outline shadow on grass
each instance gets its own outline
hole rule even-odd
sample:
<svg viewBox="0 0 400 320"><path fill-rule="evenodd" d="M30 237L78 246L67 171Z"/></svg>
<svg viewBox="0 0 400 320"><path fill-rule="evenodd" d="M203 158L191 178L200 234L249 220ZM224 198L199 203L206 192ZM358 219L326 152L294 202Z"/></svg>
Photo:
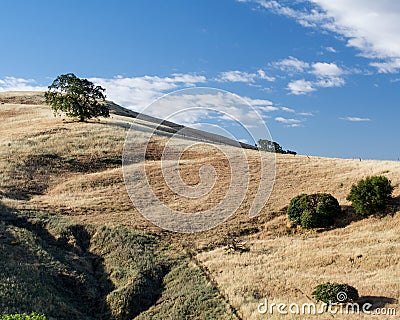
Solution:
<svg viewBox="0 0 400 320"><path fill-rule="evenodd" d="M352 206L348 205L342 205L342 215L335 220L334 228L340 228L345 227L349 225L353 222L356 222L364 219L369 216L364 216L357 214ZM400 210L400 196L390 199L388 204L383 212L381 213L374 214L374 216L379 217L383 217L389 215L393 216L395 214Z"/></svg>
<svg viewBox="0 0 400 320"><path fill-rule="evenodd" d="M382 308L383 307L390 304L395 304L399 302L396 299L382 296L363 296L359 298L358 302L360 306L361 307L368 303L372 306L368 309L368 311L372 311L378 308Z"/></svg>
<svg viewBox="0 0 400 320"><path fill-rule="evenodd" d="M364 219L365 217L362 216L356 213L353 207L349 205L343 205L341 206L342 212L341 216L335 219L334 228L342 228L347 226L354 222L356 222Z"/></svg>
<svg viewBox="0 0 400 320"><path fill-rule="evenodd" d="M400 195L396 197L393 197L389 202L387 209L388 214L392 214L392 215L399 211L400 211Z"/></svg>
<svg viewBox="0 0 400 320"><path fill-rule="evenodd" d="M11 185L3 186L4 191L0 191L0 195L15 200L30 200L32 196L44 194L49 186L52 177L62 175L68 173L92 173L119 167L122 165L121 155L118 153L93 159L89 156L63 157L54 153L42 153L19 158L11 167L9 175L13 177Z"/></svg>
<svg viewBox="0 0 400 320"><path fill-rule="evenodd" d="M29 213L19 212L11 209L0 203L0 245L2 256L0 263L0 310L7 313L38 312L59 319L110 319L110 311L105 299L108 293L115 289L104 270L102 257L88 251L90 244L90 236L88 230L82 225L69 225L57 238L45 229L45 221L33 216L29 217Z"/></svg>

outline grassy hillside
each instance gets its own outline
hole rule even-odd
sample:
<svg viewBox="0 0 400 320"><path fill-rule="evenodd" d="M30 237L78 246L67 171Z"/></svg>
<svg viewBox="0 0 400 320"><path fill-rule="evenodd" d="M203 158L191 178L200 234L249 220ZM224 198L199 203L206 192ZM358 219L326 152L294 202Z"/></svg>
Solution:
<svg viewBox="0 0 400 320"><path fill-rule="evenodd" d="M376 305L398 306L396 301L400 295L400 246L399 242L400 220L399 204L400 162L347 160L277 154L277 171L274 189L268 202L257 217L250 219L247 214L257 190L260 171L259 155L255 151L247 150L251 175L250 187L241 206L227 222L207 232L183 235L164 231L145 220L133 206L127 194L122 175L121 160L124 141L132 118L114 114L110 119L85 123L70 122L53 116L49 107L44 105L42 95L37 93L0 93L0 195L1 199L0 242L1 253L0 284L0 312L41 312L58 319L132 319L183 319L266 318L257 314L257 303L266 298L272 301L297 302L308 301L313 287L322 281L346 282L357 287L362 295L371 297ZM205 164L214 165L218 179L212 191L204 197L191 201L179 198L170 191L161 177L159 157L155 154L146 161L152 188L169 206L186 212L203 210L222 198L232 174L224 167L224 158L216 149L209 145L193 147L183 156L181 178L188 184L198 184L198 169ZM284 211L292 197L298 193L328 192L333 194L343 207L344 213L333 230L304 232L290 226ZM345 198L352 184L364 177L376 174L386 175L396 187L389 215L384 218L376 217L360 220L354 214ZM231 238L247 241L248 252L227 255L224 248ZM147 138L147 130L155 126L144 121L136 125L138 140ZM166 142L165 132L160 132L153 143L155 152Z"/></svg>

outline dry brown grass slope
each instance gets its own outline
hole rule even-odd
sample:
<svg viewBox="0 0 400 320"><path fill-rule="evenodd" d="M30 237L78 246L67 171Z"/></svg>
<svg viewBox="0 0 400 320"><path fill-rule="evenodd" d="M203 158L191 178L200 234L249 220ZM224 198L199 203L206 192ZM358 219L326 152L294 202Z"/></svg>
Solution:
<svg viewBox="0 0 400 320"><path fill-rule="evenodd" d="M0 93L0 191L7 206L19 209L26 208L54 211L71 216L80 223L104 225L123 225L158 233L178 247L183 247L196 257L244 319L266 318L256 312L257 303L265 297L272 301L295 302L308 301L313 286L323 281L346 282L357 287L361 295L398 299L400 295L400 214L398 210L400 191L400 162L327 158L285 155L277 155L277 169L274 189L267 203L257 217L249 219L248 212L257 189L257 179L260 168L258 154L251 150L246 151L253 179L243 203L227 222L211 230L197 234L183 235L165 232L144 219L131 204L123 181L121 161L124 140L132 118L114 115L109 119L87 123L67 122L53 116L49 107L43 105L41 95L36 93ZM290 227L284 210L292 197L301 193L328 192L334 195L344 207L349 205L346 198L352 184L364 177L377 174L387 176L396 187L394 193L397 202L392 207L393 213L385 218L373 217L356 222L351 210L346 209L345 217L338 222L340 228L322 232L304 232ZM182 162L181 178L190 184L198 183L198 170L201 165L210 164L217 168L218 178L215 188L205 197L191 201L178 197L169 191L160 174L160 162L155 158L146 162L153 191L172 207L184 211L201 211L222 198L230 181L230 170L225 169L223 156L211 146L192 148ZM249 253L225 255L222 247L229 233L248 241ZM149 124L137 125L137 136L145 138ZM166 138L161 135L154 142L162 146ZM400 307L394 301L391 306L396 306L400 315Z"/></svg>
<svg viewBox="0 0 400 320"><path fill-rule="evenodd" d="M43 106L43 95L35 93L1 93L0 98L0 270L0 313L29 312L34 311L46 314L49 319L131 319L138 314L143 319L177 319L190 317L196 319L235 319L227 304L199 267L194 265L186 253L174 249L159 235L150 234L145 231L160 231L146 221L132 209L122 181L121 156L123 143L130 118L118 117L100 122L82 123L64 122L59 118L54 118L48 106Z"/></svg>

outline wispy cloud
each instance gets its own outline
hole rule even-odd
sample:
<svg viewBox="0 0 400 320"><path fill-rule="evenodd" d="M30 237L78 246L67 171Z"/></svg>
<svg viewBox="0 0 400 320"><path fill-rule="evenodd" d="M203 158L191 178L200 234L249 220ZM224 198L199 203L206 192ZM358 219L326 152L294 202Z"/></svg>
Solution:
<svg viewBox="0 0 400 320"><path fill-rule="evenodd" d="M371 121L371 119L369 118L353 117L344 117L339 119L352 122L360 122L367 121Z"/></svg>
<svg viewBox="0 0 400 320"><path fill-rule="evenodd" d="M302 122L302 120L290 118L278 117L276 117L275 120L282 123L287 124L298 124Z"/></svg>
<svg viewBox="0 0 400 320"><path fill-rule="evenodd" d="M295 113L295 110L291 108L285 107L281 107L281 110L287 112L291 113Z"/></svg>
<svg viewBox="0 0 400 320"><path fill-rule="evenodd" d="M266 80L272 82L276 80L275 77L269 76L266 74L264 70L260 69L257 72L258 77L261 79Z"/></svg>
<svg viewBox="0 0 400 320"><path fill-rule="evenodd" d="M303 95L312 92L316 90L313 86L312 82L308 81L304 79L299 79L301 80L296 80L289 82L287 88L292 94L297 95Z"/></svg>
<svg viewBox="0 0 400 320"><path fill-rule="evenodd" d="M332 32L346 39L347 45L358 49L361 55L367 58L374 60L370 65L377 68L378 72L387 73L396 73L400 71L400 65L399 61L400 53L400 43L397 38L400 33L400 2L387 0L380 1L372 0L354 0L350 1L346 0L301 0L305 4L300 10L297 1L290 2L286 1L268 0L243 0L240 2L252 2L257 4L261 7L277 14L283 15L295 20L303 26L317 29Z"/></svg>
<svg viewBox="0 0 400 320"><path fill-rule="evenodd" d="M328 52L332 53L336 53L336 49L330 46L326 47L325 46L325 50Z"/></svg>
<svg viewBox="0 0 400 320"><path fill-rule="evenodd" d="M272 101L264 99L252 99L248 97L244 97L244 100L247 102L254 108L262 113L269 112L271 112L279 110L279 108L273 105Z"/></svg>
<svg viewBox="0 0 400 320"><path fill-rule="evenodd" d="M295 123L293 124L289 124L285 126L288 127L292 127L290 128L301 127L305 127L301 124L299 123Z"/></svg>
<svg viewBox="0 0 400 320"><path fill-rule="evenodd" d="M196 84L197 83L203 83L207 81L207 79L204 75L188 74L175 73L169 78L170 77L163 78L168 81L176 83L182 83L186 86L192 86Z"/></svg>
<svg viewBox="0 0 400 320"><path fill-rule="evenodd" d="M325 77L327 78L322 78L315 82L314 83L316 86L325 88L336 87L340 87L345 85L345 81L343 78L339 77Z"/></svg>
<svg viewBox="0 0 400 320"><path fill-rule="evenodd" d="M329 23L322 27L329 29L346 37L348 45L358 48L362 55L369 58L390 59L395 58L400 56L400 45L398 41L398 36L400 32L400 26L398 22L400 19L400 3L396 1L355 0L350 2L345 0L334 1L324 0L312 0L312 2L319 6Z"/></svg>
<svg viewBox="0 0 400 320"><path fill-rule="evenodd" d="M335 63L323 62L313 62L311 63L303 61L291 56L287 58L270 64L281 71L286 72L287 77L292 78L296 75L302 74L304 76L312 77L315 79L308 79L293 80L288 84L287 88L292 94L297 95L307 94L314 91L318 88L342 87L346 83L343 75L350 73L349 71L345 71Z"/></svg>
<svg viewBox="0 0 400 320"><path fill-rule="evenodd" d="M207 80L205 76L190 74L174 74L168 77L152 76L148 75L137 77L127 77L117 76L113 78L89 78L89 80L106 88L107 98L125 106L140 111L155 100L171 90L175 90L186 87L191 87L197 84L205 83Z"/></svg>
<svg viewBox="0 0 400 320"><path fill-rule="evenodd" d="M35 80L31 79L27 79L12 77L6 77L2 79L0 79L0 91L43 91L47 90L47 87L38 85Z"/></svg>
<svg viewBox="0 0 400 320"><path fill-rule="evenodd" d="M251 82L255 82L256 74L254 74L235 70L237 71L231 71L221 72L217 78L216 80L218 81L225 82L244 82L246 83Z"/></svg>
<svg viewBox="0 0 400 320"><path fill-rule="evenodd" d="M296 113L295 109L277 106L269 99L255 99L244 96L242 101L236 96L228 93L212 94L197 94L193 95L167 96L163 100L162 108L146 108L159 98L172 91L204 84L209 81L204 75L189 74L174 74L164 77L152 75L147 75L136 77L129 77L117 76L110 78L91 77L87 79L106 89L107 98L125 107L141 112L148 113L153 116L161 118L167 118L173 115L171 120L188 125L197 123L201 120L212 118L212 114L207 108L217 110L238 120L249 128L259 127L261 118L270 118L273 111L277 115L282 112L307 116L312 114L306 113ZM11 77L0 78L0 91L46 91L47 87L38 85L35 80ZM300 126L304 120L275 116L276 121L291 127ZM191 112L181 113L181 109L192 108ZM261 72L257 72L257 77L261 78L266 76ZM249 103L252 108L247 107L245 102ZM202 105L205 108L194 108ZM227 121L229 117L225 117Z"/></svg>
<svg viewBox="0 0 400 320"><path fill-rule="evenodd" d="M395 59L390 59L384 62L374 62L370 63L370 65L376 68L377 68L379 73L397 73L400 69L400 58L393 58Z"/></svg>
<svg viewBox="0 0 400 320"><path fill-rule="evenodd" d="M315 115L311 112L300 112L296 114L299 114L297 115L306 116L311 116Z"/></svg>
<svg viewBox="0 0 400 320"><path fill-rule="evenodd" d="M292 72L290 73L299 72L303 72L304 70L309 68L309 63L303 61L291 56L290 55L288 58L275 62L271 64L273 67L285 72Z"/></svg>
<svg viewBox="0 0 400 320"><path fill-rule="evenodd" d="M175 113L173 120L180 123L188 125L196 123L202 119L207 119L210 115L206 108L212 108L233 116L239 121L245 124L249 127L258 125L259 115L263 118L269 118L268 113L278 111L279 107L275 106L272 101L265 99L253 99L249 97L242 98L253 107L254 111L249 112L249 107L237 106L238 101L232 101L232 95L228 94L212 95L201 94L195 95L180 95L179 98L172 96L164 98L162 107L156 108L145 108L162 96L169 92L198 84L202 84L208 81L206 77L190 74L175 74L168 77L149 76L149 75L138 77L125 77L119 76L112 78L90 78L89 80L106 88L107 98L129 108L140 112L145 109L144 113L149 112L150 115L161 118L165 118ZM185 113L179 113L184 108L199 106L204 106L203 110L200 109ZM256 77L260 77L259 73Z"/></svg>
<svg viewBox="0 0 400 320"><path fill-rule="evenodd" d="M341 77L345 72L339 67L334 63L319 62L312 64L312 70L309 72L316 76L318 80L314 82L315 86L326 88L333 87L340 87L345 84L345 80Z"/></svg>
<svg viewBox="0 0 400 320"><path fill-rule="evenodd" d="M276 117L275 120L276 121L283 124L287 127L292 127L292 128L296 127L300 127L303 126L302 123L305 120L301 120L292 118Z"/></svg>
<svg viewBox="0 0 400 320"><path fill-rule="evenodd" d="M312 64L312 69L311 73L312 73L319 77L333 77L342 75L345 72L334 63L318 62Z"/></svg>
<svg viewBox="0 0 400 320"><path fill-rule="evenodd" d="M221 72L215 80L221 82L236 82L253 83L258 79L260 79L270 81L275 81L275 78L267 75L264 70L260 69L255 73L250 73L236 70L230 71Z"/></svg>

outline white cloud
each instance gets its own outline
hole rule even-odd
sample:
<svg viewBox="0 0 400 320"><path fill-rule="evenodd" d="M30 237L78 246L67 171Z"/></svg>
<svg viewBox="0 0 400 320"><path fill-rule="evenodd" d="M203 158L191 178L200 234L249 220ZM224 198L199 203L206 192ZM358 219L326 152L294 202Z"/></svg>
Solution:
<svg viewBox="0 0 400 320"><path fill-rule="evenodd" d="M295 110L291 108L285 107L281 107L281 110L286 111L284 112L295 113Z"/></svg>
<svg viewBox="0 0 400 320"><path fill-rule="evenodd" d="M226 114L222 119L231 121L230 116L236 119L248 128L253 128L260 127L260 119L269 117L268 113L280 110L270 100L264 99L253 99L249 97L243 97L244 100L252 106L254 110L251 109L242 101L235 96L228 93L212 94L186 94L183 90L180 96L173 95L168 95L162 98L162 104L158 105L156 101L150 108L145 108L158 98L169 92L187 87L197 83L207 81L206 77L188 74L175 74L169 77L147 76L126 78L119 76L110 79L102 78L90 78L89 80L106 88L107 98L114 101L122 106L160 118L169 118L169 120L186 125L192 125L214 117L210 109L216 110ZM248 75L256 77L264 76L262 72L255 74L244 73L245 78ZM190 111L180 112L188 107ZM243 76L243 74L232 74Z"/></svg>
<svg viewBox="0 0 400 320"><path fill-rule="evenodd" d="M261 79L269 81L275 81L274 77L267 76L265 72L261 69L255 73L251 73L235 70L231 71L221 72L217 78L216 77L216 81L223 82L235 82L254 83L257 79Z"/></svg>
<svg viewBox="0 0 400 320"><path fill-rule="evenodd" d="M258 75L260 79L266 80L271 82L275 81L275 78L267 75L264 70L260 69L257 72Z"/></svg>
<svg viewBox="0 0 400 320"><path fill-rule="evenodd" d="M317 87L329 88L330 87L339 87L345 85L345 80L340 76L347 73L336 64L335 63L319 62L310 63L303 61L291 56L288 58L272 63L272 66L282 71L286 72L291 76L296 73L307 73L316 77L318 79L311 81L305 79L292 81L288 85L287 89L291 91L292 94L299 95L309 93L315 91Z"/></svg>
<svg viewBox="0 0 400 320"><path fill-rule="evenodd" d="M285 72L303 72L304 70L309 68L309 63L300 60L294 57L290 56L288 58L272 63L272 67L273 66L278 69Z"/></svg>
<svg viewBox="0 0 400 320"><path fill-rule="evenodd" d="M327 78L323 78L315 82L314 85L325 88L336 87L340 87L344 85L345 85L345 81L343 78L339 77L325 77Z"/></svg>
<svg viewBox="0 0 400 320"><path fill-rule="evenodd" d="M142 112L159 118L166 119L185 125L190 125L216 118L233 122L237 121L247 128L254 128L260 125L264 114L260 112L260 108L250 108L246 102L252 102L249 97L244 101L239 97L228 92L223 92L210 89L199 88L192 91L181 91L166 96L161 99L156 101Z"/></svg>
<svg viewBox="0 0 400 320"><path fill-rule="evenodd" d="M285 124L286 127L299 127L303 126L302 123L304 120L295 119L291 118L277 117L276 116L275 121L280 122L280 123Z"/></svg>
<svg viewBox="0 0 400 320"><path fill-rule="evenodd" d="M286 1L266 0L249 0L248 2L254 2L267 9L275 13L289 17L295 20L300 24L306 27L318 28L320 30L333 32L345 38L348 46L357 48L362 56L379 61L371 62L371 66L377 67L379 72L395 73L400 71L400 67L397 61L400 57L400 43L399 39L400 29L400 1L392 0L333 0L303 0L304 5L299 9L297 1L290 2Z"/></svg>
<svg viewBox="0 0 400 320"><path fill-rule="evenodd" d="M174 74L170 77L146 76L136 77L127 77L117 76L114 78L89 78L89 80L106 88L107 99L114 101L119 104L140 111L155 100L169 91L179 89L185 87L190 87L198 83L204 83L207 79L203 76L188 74Z"/></svg>
<svg viewBox="0 0 400 320"><path fill-rule="evenodd" d="M370 65L377 68L379 73L395 73L399 71L400 69L400 58L396 58L398 59L392 59L388 60L385 62L374 62L370 63Z"/></svg>
<svg viewBox="0 0 400 320"><path fill-rule="evenodd" d="M273 105L272 101L264 99L252 99L248 97L244 97L245 100L253 106L271 106Z"/></svg>
<svg viewBox="0 0 400 320"><path fill-rule="evenodd" d="M313 113L309 112L301 112L299 113L298 114L298 115L305 116L313 116Z"/></svg>
<svg viewBox="0 0 400 320"><path fill-rule="evenodd" d="M280 1L274 0L245 0L239 2L253 2L257 3L262 7L271 11L277 14L284 15L294 19L303 26L308 27L317 27L329 20L324 12L315 8L308 10L299 10L292 8L286 4L291 2L286 2L282 5ZM306 2L307 0L301 0ZM308 0L310 2L313 0Z"/></svg>
<svg viewBox="0 0 400 320"><path fill-rule="evenodd" d="M341 34L348 38L348 45L358 48L364 56L370 57L387 58L400 57L400 44L398 40L398 36L400 32L400 26L398 22L400 19L400 2L389 0L354 0L350 1L346 0L337 0L333 1L327 0L311 0L323 10L327 18L332 20L326 27L331 29L336 32Z"/></svg>
<svg viewBox="0 0 400 320"><path fill-rule="evenodd" d="M264 118L268 117L267 113L279 109L274 107L272 101L264 99L252 99L248 97L242 98L247 102L255 109L252 109L236 96L227 92L223 93L213 94L200 93L207 89L199 88L199 93L187 93L167 95L160 100L156 100L167 93L173 91L187 87L197 83L206 81L205 77L187 74L176 74L169 77L147 76L126 78L119 76L111 79L101 78L90 78L89 80L106 88L107 98L125 107L163 119L167 118L172 121L187 125L191 125L197 123L202 120L212 118L212 109L226 114L220 118L227 120L231 117L236 119L247 127L259 126L260 116ZM194 88L190 90L198 90Z"/></svg>
<svg viewBox="0 0 400 320"><path fill-rule="evenodd" d="M279 110L279 108L272 106L256 106L258 105L254 106L254 108L262 112L270 112Z"/></svg>
<svg viewBox="0 0 400 320"><path fill-rule="evenodd" d="M332 47L328 46L330 47L325 47L325 49L327 52L336 53L336 49Z"/></svg>
<svg viewBox="0 0 400 320"><path fill-rule="evenodd" d="M353 122L358 122L369 121L372 119L368 118L354 117L343 117L345 118L341 118L339 119Z"/></svg>
<svg viewBox="0 0 400 320"><path fill-rule="evenodd" d="M240 71L229 71L225 72L222 72L217 79L217 81L226 82L246 82L244 83L252 82L250 83L255 82L255 80L256 74L249 73Z"/></svg>
<svg viewBox="0 0 400 320"><path fill-rule="evenodd" d="M343 74L345 72L334 63L318 62L317 63L313 63L311 73L315 74L316 76L323 77L330 77L339 76Z"/></svg>
<svg viewBox="0 0 400 320"><path fill-rule="evenodd" d="M274 106L273 105L272 101L263 99L252 99L248 97L244 97L244 101L245 100L254 108L261 113L261 114L279 110L279 108Z"/></svg>
<svg viewBox="0 0 400 320"><path fill-rule="evenodd" d="M258 128L263 124L262 119L269 118L269 113L278 111L293 112L295 110L287 107L276 107L272 101L265 99L253 99L249 97L242 98L253 107L251 108L238 97L227 92L221 92L217 94L186 94L183 90L181 95L167 95L162 100L162 105L157 105L157 99L172 91L194 86L199 83L207 82L207 77L190 74L174 74L167 77L152 76L128 77L117 76L113 78L99 78L93 77L87 79L106 89L107 99L114 101L122 106L160 118L168 118L173 121L188 125L197 123L203 119L210 119L214 116L210 110L215 110L225 115L221 118L226 120L234 118L248 128ZM36 85L35 80L11 77L0 78L0 91L46 91L47 87ZM290 119L282 122L283 117L277 117L276 121L284 123L290 126L297 126L302 120ZM182 110L191 108L190 112L181 112ZM264 76L262 72L258 72L258 76ZM146 108L154 102L154 107ZM199 87L200 91L207 89ZM189 90L198 90L193 88Z"/></svg>
<svg viewBox="0 0 400 320"><path fill-rule="evenodd" d="M297 127L301 127L304 125L296 123L294 124L290 124L286 126L289 127L293 127L291 128Z"/></svg>
<svg viewBox="0 0 400 320"><path fill-rule="evenodd" d="M306 94L312 92L316 90L313 86L312 82L302 79L301 80L297 80L291 81L288 85L287 89L290 90L291 93L295 95L301 95Z"/></svg>
<svg viewBox="0 0 400 320"><path fill-rule="evenodd" d="M0 91L46 91L48 87L37 85L35 80L31 79L27 79L12 77L5 77L4 79L0 79Z"/></svg>
<svg viewBox="0 0 400 320"><path fill-rule="evenodd" d="M345 80L339 76L345 73L343 70L334 63L319 62L312 64L312 70L309 72L317 76L318 80L314 84L315 86L327 88L330 87L340 87L345 84Z"/></svg>
<svg viewBox="0 0 400 320"><path fill-rule="evenodd" d="M302 122L302 120L290 118L278 117L276 117L275 120L282 123L287 124L298 124Z"/></svg>
<svg viewBox="0 0 400 320"><path fill-rule="evenodd" d="M165 78L169 81L180 83L184 83L186 87L187 86L192 86L196 83L203 83L207 80L205 76L196 75L190 74L182 74L176 73L171 75L174 77L170 78Z"/></svg>

